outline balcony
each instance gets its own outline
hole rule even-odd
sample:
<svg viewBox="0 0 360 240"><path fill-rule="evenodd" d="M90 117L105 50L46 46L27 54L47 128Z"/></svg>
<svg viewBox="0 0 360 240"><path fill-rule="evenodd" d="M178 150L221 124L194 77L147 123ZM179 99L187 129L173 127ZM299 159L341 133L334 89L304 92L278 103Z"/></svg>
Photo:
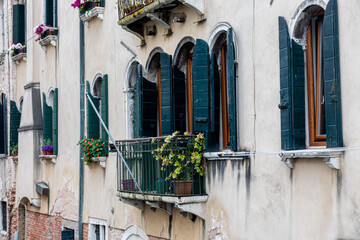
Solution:
<svg viewBox="0 0 360 240"><path fill-rule="evenodd" d="M186 173L179 174L176 179L169 178L170 173L176 170L174 166L163 167L161 161L155 158L153 152L164 143L165 137L160 138L147 138L130 140L118 141L116 143L131 171L137 183L139 184L141 191L137 188L135 181L132 178L124 163L118 157L118 167L117 171L118 180L117 184L118 196L120 200L141 209L147 204L154 209L159 208L171 215L171 207L179 208L183 212L195 216L204 217L205 205L208 198L205 191L205 178L196 172L191 163L186 167ZM175 149L181 151L191 152L194 145L196 136L190 135L188 136L178 136L169 143L170 149ZM164 151L165 156L168 153Z"/></svg>
<svg viewBox="0 0 360 240"><path fill-rule="evenodd" d="M144 25L150 21L153 21L159 24L167 30L166 35L170 35L172 31L170 24L171 21L181 23L185 22L186 16L184 13L180 16L173 14L172 17L171 11L179 6L184 5L197 12L200 16L197 22L201 22L206 20L204 13L204 0L118 0L118 13L119 19L118 24L122 26L125 30L136 35L142 41L142 45L146 44L145 43L145 32ZM155 35L157 33L152 31L151 35Z"/></svg>

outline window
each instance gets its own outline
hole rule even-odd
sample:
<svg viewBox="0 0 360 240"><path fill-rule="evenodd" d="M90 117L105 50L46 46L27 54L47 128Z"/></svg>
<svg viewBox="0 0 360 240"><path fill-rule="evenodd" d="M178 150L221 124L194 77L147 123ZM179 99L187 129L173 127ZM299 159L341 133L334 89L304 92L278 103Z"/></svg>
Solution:
<svg viewBox="0 0 360 240"><path fill-rule="evenodd" d="M3 93L1 94L0 105L0 154L7 154L7 147L8 149L7 142L7 99L5 94Z"/></svg>
<svg viewBox="0 0 360 240"><path fill-rule="evenodd" d="M107 239L106 236L107 232L106 229L106 225L107 227L106 221L95 219L90 218L89 221L89 239L92 240L103 240Z"/></svg>
<svg viewBox="0 0 360 240"><path fill-rule="evenodd" d="M61 233L61 240L73 240L75 239L75 235L74 232L76 232L72 229L64 228Z"/></svg>
<svg viewBox="0 0 360 240"><path fill-rule="evenodd" d="M18 143L18 129L20 125L21 116L21 112L20 112L22 104L22 98L20 101L20 109L19 111L17 107L15 101L10 101L10 147L13 147L17 145Z"/></svg>
<svg viewBox="0 0 360 240"><path fill-rule="evenodd" d="M24 45L26 41L26 5L24 1L19 1L18 3L13 5L13 43L20 43Z"/></svg>
<svg viewBox="0 0 360 240"><path fill-rule="evenodd" d="M322 7L315 5L306 6L306 8L299 11L299 17L294 17L297 21L294 26L293 37L296 41L290 39L286 22L283 17L279 17L279 39L280 61L280 102L279 107L281 110L281 145L283 150L302 149L314 146L342 147L342 122L341 118L340 73L339 54L337 4L337 0L331 0L327 4L325 14ZM303 44L302 46L297 43Z"/></svg>
<svg viewBox="0 0 360 240"><path fill-rule="evenodd" d="M3 232L7 232L7 202L5 201L1 201L1 229Z"/></svg>
<svg viewBox="0 0 360 240"><path fill-rule="evenodd" d="M57 0L44 0L45 6L45 25L49 25L52 27L57 27Z"/></svg>
<svg viewBox="0 0 360 240"><path fill-rule="evenodd" d="M53 148L53 154L57 156L58 150L58 90L57 88L55 89L51 89L48 94L47 98L44 92L43 95L43 139L45 142L49 140L51 141Z"/></svg>

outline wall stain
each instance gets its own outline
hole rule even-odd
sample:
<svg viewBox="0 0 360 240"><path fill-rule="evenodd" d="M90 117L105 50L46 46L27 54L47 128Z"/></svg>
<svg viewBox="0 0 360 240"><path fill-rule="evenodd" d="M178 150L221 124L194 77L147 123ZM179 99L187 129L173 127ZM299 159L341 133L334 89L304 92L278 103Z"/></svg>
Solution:
<svg viewBox="0 0 360 240"><path fill-rule="evenodd" d="M250 191L251 175L251 166L250 159L246 159L245 161L246 169L246 191L247 199L250 199Z"/></svg>
<svg viewBox="0 0 360 240"><path fill-rule="evenodd" d="M227 163L227 161L223 160L219 160L221 161L216 161L218 177L221 182L222 184L224 180L224 175Z"/></svg>

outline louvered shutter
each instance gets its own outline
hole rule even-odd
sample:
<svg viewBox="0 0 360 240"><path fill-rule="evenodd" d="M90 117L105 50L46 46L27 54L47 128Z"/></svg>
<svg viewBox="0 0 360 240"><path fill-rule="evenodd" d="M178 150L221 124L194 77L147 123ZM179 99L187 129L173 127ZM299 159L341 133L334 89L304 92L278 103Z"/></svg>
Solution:
<svg viewBox="0 0 360 240"><path fill-rule="evenodd" d="M134 134L134 138L138 138L142 137L142 86L143 78L142 71L142 67L139 63L137 66L137 80L135 85L134 94L134 111L133 120Z"/></svg>
<svg viewBox="0 0 360 240"><path fill-rule="evenodd" d="M45 140L45 141L49 139L52 140L52 128L53 124L52 120L52 109L48 104L47 106L45 93L43 93L43 140Z"/></svg>
<svg viewBox="0 0 360 240"><path fill-rule="evenodd" d="M105 125L106 125L107 129L109 125L108 108L108 76L109 75L105 74L102 80L101 93L101 116ZM107 143L108 143L108 135L104 127L101 126L101 136L103 140ZM108 147L105 147L105 156L109 155L108 154Z"/></svg>
<svg viewBox="0 0 360 240"><path fill-rule="evenodd" d="M142 136L145 137L153 137L157 136L157 112L158 106L157 108L158 102L157 104L158 91L155 83L153 83L144 78L142 78L142 106L141 108L142 112L141 117L142 115Z"/></svg>
<svg viewBox="0 0 360 240"><path fill-rule="evenodd" d="M5 154L5 147L4 147L5 145L4 138L5 140L4 136L5 134L4 129L3 125L4 127L4 121L3 104L3 100L2 96L3 94L1 95L0 110L0 154Z"/></svg>
<svg viewBox="0 0 360 240"><path fill-rule="evenodd" d="M215 54L213 52L211 55L211 73L210 82L211 98L210 102L211 108L210 106L211 120L211 131L209 139L209 151L218 151L219 149L219 137L220 115L220 76L217 63Z"/></svg>
<svg viewBox="0 0 360 240"><path fill-rule="evenodd" d="M57 0L53 0L53 25L51 26L56 27L57 27L58 22L57 15L58 15L57 12L57 7L58 9L57 3L58 1Z"/></svg>
<svg viewBox="0 0 360 240"><path fill-rule="evenodd" d="M173 78L172 69L171 56L165 53L160 53L161 69L161 129L161 135L169 135L173 133L174 129L173 103Z"/></svg>
<svg viewBox="0 0 360 240"><path fill-rule="evenodd" d="M53 154L56 155L58 154L58 89L57 87L54 91L53 102L53 108L52 121L53 125L52 130L52 138L54 150L53 148Z"/></svg>
<svg viewBox="0 0 360 240"><path fill-rule="evenodd" d="M185 74L176 66L174 66L174 78L173 82L174 90L174 109L175 127L174 131L179 131L183 132L186 131L186 108L185 81Z"/></svg>
<svg viewBox="0 0 360 240"><path fill-rule="evenodd" d="M45 6L45 25L49 25L53 26L53 20L54 14L53 1L55 0L44 0L46 1Z"/></svg>
<svg viewBox="0 0 360 240"><path fill-rule="evenodd" d="M2 104L2 109L3 127L3 144L4 154L7 154L7 122L7 104L6 95L4 94L2 94L2 100L3 106Z"/></svg>
<svg viewBox="0 0 360 240"><path fill-rule="evenodd" d="M206 139L206 147L208 144L208 140L210 128L210 69L209 48L205 40L197 39L196 44L193 50L193 63L192 67L193 73L193 130L196 132L204 132Z"/></svg>
<svg viewBox="0 0 360 240"><path fill-rule="evenodd" d="M20 124L21 114L18 109L15 101L10 101L10 146L12 147L18 144L18 129Z"/></svg>
<svg viewBox="0 0 360 240"><path fill-rule="evenodd" d="M236 82L234 56L233 30L231 27L228 31L227 40L227 63L226 61L227 82L228 112L228 117L230 136L230 148L233 152L237 150L237 120L236 105L237 107L236 100Z"/></svg>
<svg viewBox="0 0 360 240"><path fill-rule="evenodd" d="M87 113L87 137L91 139L91 138L95 139L99 139L99 121L98 117L91 104L89 100L87 99L86 105ZM88 81L86 83L86 90L91 100L94 104L98 111L99 107L99 101L98 99L93 97L90 91L90 85Z"/></svg>
<svg viewBox="0 0 360 240"><path fill-rule="evenodd" d="M15 4L17 5L13 5L13 43L20 43L25 44L25 5L23 4Z"/></svg>
<svg viewBox="0 0 360 240"><path fill-rule="evenodd" d="M291 88L292 90L291 75L291 60L290 39L286 22L283 17L279 17L279 34L280 72L280 102L279 107L281 110L281 148L284 150L293 150L292 133L292 110L291 112L292 105Z"/></svg>
<svg viewBox="0 0 360 240"><path fill-rule="evenodd" d="M327 146L328 148L341 147L343 146L342 131L341 102L340 73L339 46L339 38L338 21L337 4L337 0L330 0L327 5L323 25L323 46L324 68L325 101L326 123L326 132Z"/></svg>

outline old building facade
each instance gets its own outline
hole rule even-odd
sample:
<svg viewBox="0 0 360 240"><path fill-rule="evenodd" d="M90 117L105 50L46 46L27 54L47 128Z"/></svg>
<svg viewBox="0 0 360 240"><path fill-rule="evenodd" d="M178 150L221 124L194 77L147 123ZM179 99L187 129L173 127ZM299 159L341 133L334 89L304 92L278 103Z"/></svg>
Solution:
<svg viewBox="0 0 360 240"><path fill-rule="evenodd" d="M100 1L88 3L79 12L76 1L26 1L0 0L3 16L0 28L3 32L0 44L2 50L1 85L0 143L1 213L0 237L6 239L260 239L360 239L359 181L358 177L360 142L356 132L360 130L357 91L360 85L356 80L360 43L357 39L359 5L356 0L339 1L333 0L274 0L270 1L236 0L215 1L193 0ZM191 173L192 193L185 195L177 193L176 180L169 180L152 153L173 131L203 133L206 138L204 160L206 167L204 176ZM88 160L77 144L87 136L86 143L100 138L105 147L102 154ZM181 152L182 141L189 147L194 139L192 135L174 140ZM51 153L42 152L45 140L53 148ZM18 156L10 156L14 146L18 146Z"/></svg>

